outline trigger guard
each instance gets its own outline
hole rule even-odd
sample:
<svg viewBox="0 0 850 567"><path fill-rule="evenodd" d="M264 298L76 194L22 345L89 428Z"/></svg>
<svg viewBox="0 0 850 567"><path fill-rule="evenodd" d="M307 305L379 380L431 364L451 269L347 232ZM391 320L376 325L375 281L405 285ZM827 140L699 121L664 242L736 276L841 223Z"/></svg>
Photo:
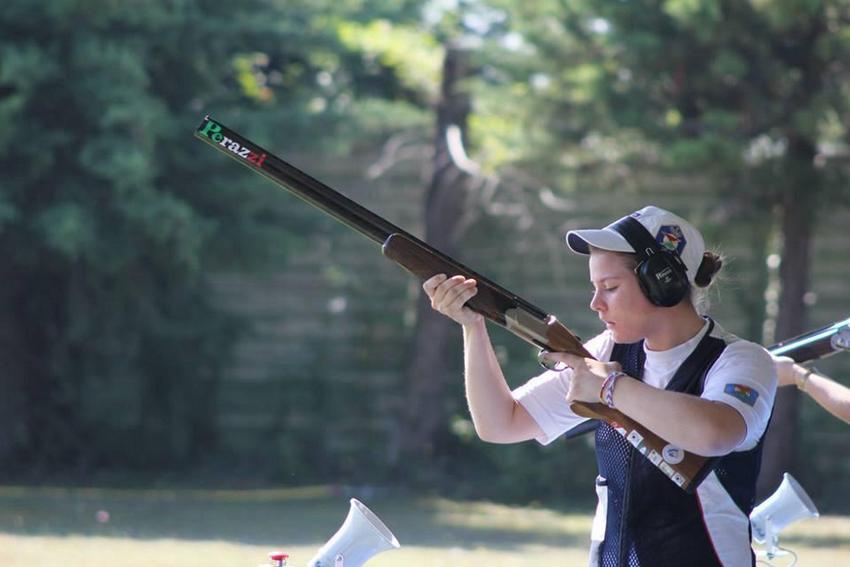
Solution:
<svg viewBox="0 0 850 567"><path fill-rule="evenodd" d="M566 364L560 361L554 361L545 357L551 352L544 349L541 349L537 356L537 360L539 365L548 370L557 372L561 372L569 368Z"/></svg>

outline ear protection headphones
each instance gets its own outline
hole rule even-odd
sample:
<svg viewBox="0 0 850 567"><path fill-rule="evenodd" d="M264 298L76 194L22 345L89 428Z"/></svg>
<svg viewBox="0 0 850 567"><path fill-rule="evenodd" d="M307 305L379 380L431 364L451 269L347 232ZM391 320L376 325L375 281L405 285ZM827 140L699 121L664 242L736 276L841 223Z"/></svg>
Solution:
<svg viewBox="0 0 850 567"><path fill-rule="evenodd" d="M678 254L663 248L643 225L633 217L627 216L610 227L623 236L636 252L638 261L635 270L641 289L652 304L664 307L673 307L683 300L690 288L686 266Z"/></svg>

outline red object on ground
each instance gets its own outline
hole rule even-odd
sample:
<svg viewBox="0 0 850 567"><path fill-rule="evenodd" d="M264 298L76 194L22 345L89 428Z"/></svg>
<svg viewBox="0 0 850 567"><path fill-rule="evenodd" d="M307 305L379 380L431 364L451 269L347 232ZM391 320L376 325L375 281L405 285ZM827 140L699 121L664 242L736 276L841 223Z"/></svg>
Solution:
<svg viewBox="0 0 850 567"><path fill-rule="evenodd" d="M285 565L284 563L289 556L289 554L283 552L277 551L273 551L268 554L270 560L278 562L278 567Z"/></svg>

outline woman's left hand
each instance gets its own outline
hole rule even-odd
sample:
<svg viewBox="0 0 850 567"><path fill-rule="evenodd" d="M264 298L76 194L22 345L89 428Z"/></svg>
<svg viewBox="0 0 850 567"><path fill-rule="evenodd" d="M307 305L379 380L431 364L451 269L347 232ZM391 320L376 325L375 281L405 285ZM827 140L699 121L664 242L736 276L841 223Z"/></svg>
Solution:
<svg viewBox="0 0 850 567"><path fill-rule="evenodd" d="M550 352L543 355L550 360L561 363L571 370L570 375L570 383L566 398L567 402L579 401L584 402L601 402L599 395L604 379L612 372L621 370L620 364L616 362L602 362L592 359L564 353Z"/></svg>
<svg viewBox="0 0 850 567"><path fill-rule="evenodd" d="M805 369L797 365L794 360L789 357L781 356L772 356L777 370L778 385L779 387L792 385L796 384L796 379L801 370L804 374Z"/></svg>

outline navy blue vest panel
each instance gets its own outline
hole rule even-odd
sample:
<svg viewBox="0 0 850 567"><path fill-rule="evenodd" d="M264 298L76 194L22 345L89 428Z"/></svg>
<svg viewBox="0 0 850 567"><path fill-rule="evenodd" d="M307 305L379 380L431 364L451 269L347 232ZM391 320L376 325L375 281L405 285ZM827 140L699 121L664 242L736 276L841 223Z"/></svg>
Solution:
<svg viewBox="0 0 850 567"><path fill-rule="evenodd" d="M607 482L608 498L605 537L600 547L600 567L717 567L721 565L707 532L697 494L683 491L611 427L601 422L596 433L596 450L599 474ZM753 449L716 459L714 471L741 511L748 516L754 504L756 477L759 469L762 441ZM681 365L669 383L668 390L698 395L702 393L706 374L727 345L722 339L711 337L712 321L710 327L694 351ZM642 381L645 354L642 341L634 344L616 344L610 360L619 362L627 374Z"/></svg>

